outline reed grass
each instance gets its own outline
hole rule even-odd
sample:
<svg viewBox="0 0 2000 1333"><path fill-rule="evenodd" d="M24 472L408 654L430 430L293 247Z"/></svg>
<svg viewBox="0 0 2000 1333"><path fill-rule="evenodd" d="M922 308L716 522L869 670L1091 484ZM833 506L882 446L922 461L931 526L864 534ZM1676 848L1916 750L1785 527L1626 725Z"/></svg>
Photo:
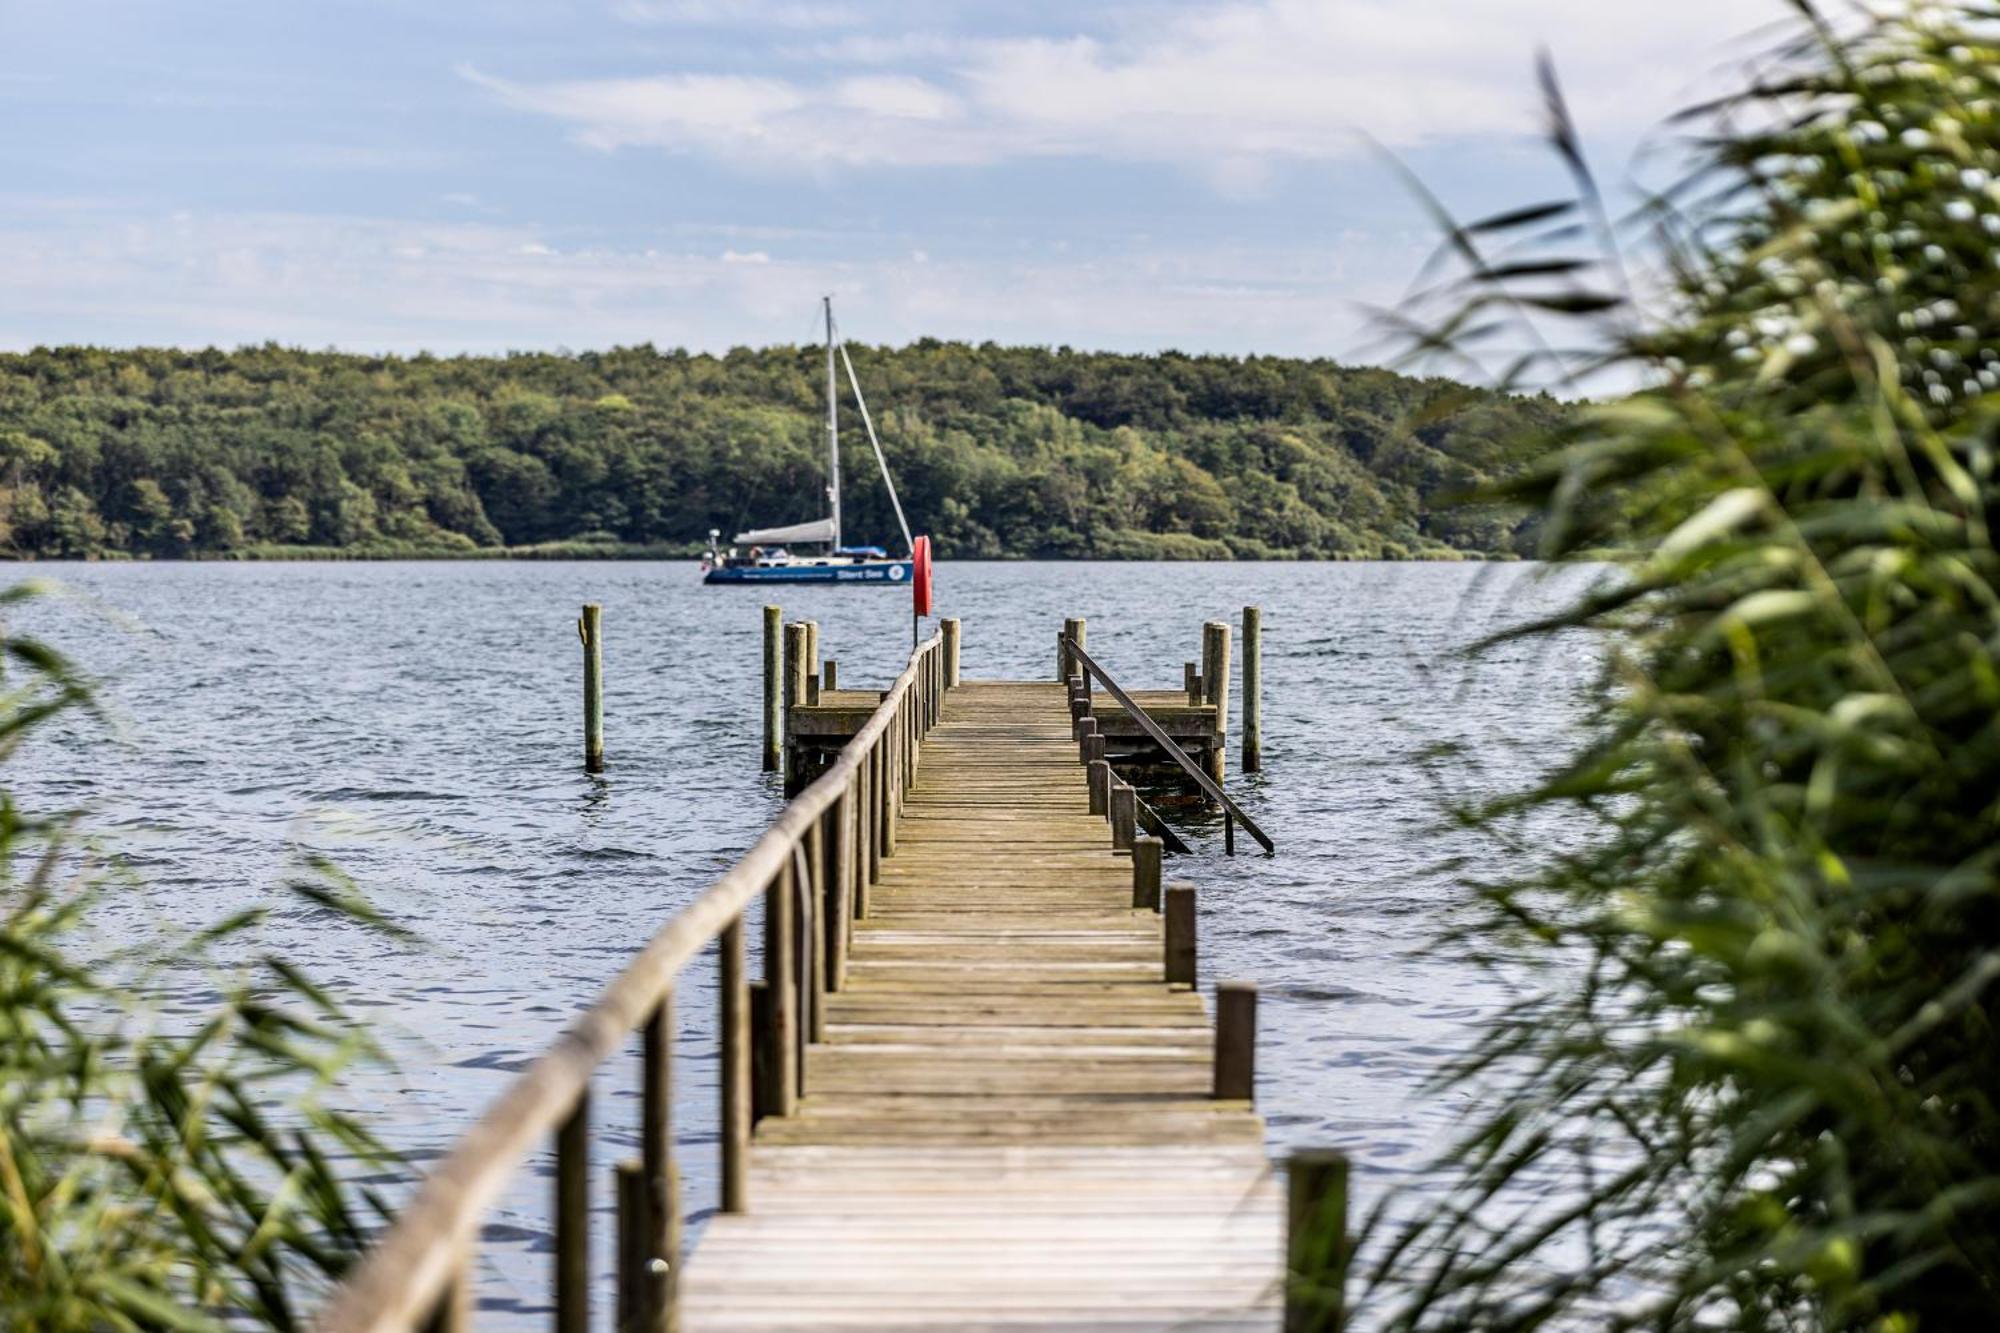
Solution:
<svg viewBox="0 0 2000 1333"><path fill-rule="evenodd" d="M1572 838L1528 876L1483 886L1479 922L1439 942L1535 978L1448 1083L1480 1115L1446 1162L1449 1196L1412 1225L1375 1213L1364 1248L1374 1320L1393 1327L1952 1330L1992 1327L2000 1301L2000 1055L1994 1028L2000 957L2000 562L1992 536L2000 514L2000 5L1962 0L1855 17L1798 7L1799 25L1734 95L1689 113L1694 170L1634 219L1611 220L1553 76L1545 71L1551 142L1577 184L1572 196L1447 230L1456 275L1431 290L1439 314L1402 325L1421 350L1547 383L1591 370L1644 379L1646 391L1585 408L1498 497L1538 509L1550 558L1618 552L1618 574L1523 635L1593 634L1607 663L1587 739L1536 787L1466 814L1501 840L1556 818Z"/></svg>
<svg viewBox="0 0 2000 1333"><path fill-rule="evenodd" d="M98 857L73 818L34 816L0 790L0 1327L18 1333L153 1329L300 1328L321 1294L356 1257L382 1210L351 1178L390 1165L392 1156L358 1121L329 1107L321 1095L360 1063L382 1058L364 1028L294 964L260 950L255 933L265 909L247 909L196 933L126 932L147 913L118 898L147 892ZM92 690L72 663L37 641L5 634L0 641L0 762L54 718L92 708ZM311 904L333 929L343 921L389 930L331 866L310 864L275 905ZM0 614L15 610L35 589L25 584L0 593Z"/></svg>

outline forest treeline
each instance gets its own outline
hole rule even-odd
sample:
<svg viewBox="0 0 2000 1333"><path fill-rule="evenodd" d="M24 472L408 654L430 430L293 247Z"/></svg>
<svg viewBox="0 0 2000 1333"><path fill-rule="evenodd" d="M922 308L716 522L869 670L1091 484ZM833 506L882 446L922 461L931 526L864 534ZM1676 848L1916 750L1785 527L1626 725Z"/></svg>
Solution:
<svg viewBox="0 0 2000 1333"><path fill-rule="evenodd" d="M0 551L22 557L569 553L688 550L709 531L804 521L824 514L823 352L814 346L735 350L719 356L638 346L599 353L378 357L263 346L232 351L66 347L0 356ZM1502 469L1523 429L1546 428L1564 409L1551 398L1513 398L1326 360L1120 355L926 341L899 348L852 349L907 513L947 557L1190 558L1504 556L1526 549L1520 514L1454 501ZM849 402L844 496L849 540L891 541L895 520Z"/></svg>

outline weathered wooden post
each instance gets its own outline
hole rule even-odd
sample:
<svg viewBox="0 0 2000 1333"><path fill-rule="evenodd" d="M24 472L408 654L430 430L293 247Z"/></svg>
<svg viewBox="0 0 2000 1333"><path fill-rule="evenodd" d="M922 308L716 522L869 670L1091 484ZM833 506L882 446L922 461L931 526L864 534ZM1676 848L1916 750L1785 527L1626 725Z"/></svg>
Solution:
<svg viewBox="0 0 2000 1333"><path fill-rule="evenodd" d="M719 967L721 1066L718 1078L721 1102L720 1125L722 1169L721 1212L742 1213L748 1210L747 1157L751 1126L751 1042L749 1030L749 998L745 964L744 923L740 913L723 931L718 941Z"/></svg>
<svg viewBox="0 0 2000 1333"><path fill-rule="evenodd" d="M838 672L836 659L826 658L822 665L822 676L821 691L822 695L838 690Z"/></svg>
<svg viewBox="0 0 2000 1333"><path fill-rule="evenodd" d="M583 604L578 626L583 648L585 758L584 765L586 772L596 773L604 770L601 629L601 604Z"/></svg>
<svg viewBox="0 0 2000 1333"><path fill-rule="evenodd" d="M1335 1150L1303 1150L1292 1153L1287 1161L1288 1203L1286 1282L1283 1329L1288 1333L1337 1333L1345 1323L1344 1287L1351 1258L1351 1241L1348 1231L1349 1162L1345 1154Z"/></svg>
<svg viewBox="0 0 2000 1333"><path fill-rule="evenodd" d="M555 1327L558 1333L589 1333L589 1295L591 1280L589 1257L589 1091L585 1087L557 1131L554 1201L555 1262L554 1267Z"/></svg>
<svg viewBox="0 0 2000 1333"><path fill-rule="evenodd" d="M764 964L769 1010L765 1057L769 1082L768 1113L782 1118L796 1113L797 1090L795 1047L798 1038L800 1005L797 987L795 904L795 860L788 860L766 891Z"/></svg>
<svg viewBox="0 0 2000 1333"><path fill-rule="evenodd" d="M1098 734L1098 722L1095 717L1087 715L1073 720L1073 738L1078 743L1080 759L1083 756L1084 744L1089 738Z"/></svg>
<svg viewBox="0 0 2000 1333"><path fill-rule="evenodd" d="M806 705L805 675L806 628L803 623L795 622L783 627L780 673L782 700L788 719L794 722L791 711ZM788 734L785 765L788 795L800 786L801 751ZM785 728L788 733L795 729L791 724Z"/></svg>
<svg viewBox="0 0 2000 1333"><path fill-rule="evenodd" d="M1106 739L1101 732L1094 731L1085 736L1081 743L1081 760L1087 766L1094 762L1106 760Z"/></svg>
<svg viewBox="0 0 2000 1333"><path fill-rule="evenodd" d="M1230 630L1225 622L1208 622L1204 628L1204 648L1202 677L1204 701L1216 707L1214 741L1208 757L1211 777L1220 786L1223 782L1226 770L1228 687L1230 668Z"/></svg>
<svg viewBox="0 0 2000 1333"><path fill-rule="evenodd" d="M1196 662L1184 662L1184 688L1187 698L1187 703L1191 706L1201 704L1203 697L1200 669Z"/></svg>
<svg viewBox="0 0 2000 1333"><path fill-rule="evenodd" d="M1136 792L1132 785L1117 780L1111 787L1109 808L1112 834L1112 843L1114 850L1128 850L1132 847L1136 829Z"/></svg>
<svg viewBox="0 0 2000 1333"><path fill-rule="evenodd" d="M646 1281L648 1262L645 1250L647 1237L645 1181L641 1162L637 1158L620 1160L614 1166L614 1196L616 1203L616 1273L615 1328L619 1330L639 1329L646 1306Z"/></svg>
<svg viewBox="0 0 2000 1333"><path fill-rule="evenodd" d="M780 716L782 611L778 605L766 605L763 609L763 707L764 745L762 761L763 772L777 771L780 766L781 722Z"/></svg>
<svg viewBox="0 0 2000 1333"><path fill-rule="evenodd" d="M1108 761L1100 757L1088 763L1089 814L1101 817L1108 817L1111 780Z"/></svg>
<svg viewBox="0 0 2000 1333"><path fill-rule="evenodd" d="M948 689L959 687L960 682L960 661L961 623L959 618L949 617L942 620L944 664L944 686Z"/></svg>
<svg viewBox="0 0 2000 1333"><path fill-rule="evenodd" d="M1242 612L1242 677L1241 766L1244 774L1261 771L1261 607L1247 605Z"/></svg>
<svg viewBox="0 0 2000 1333"><path fill-rule="evenodd" d="M1254 1101L1257 988L1252 983L1222 982L1216 987L1216 1019L1213 1076L1213 1097L1218 1100Z"/></svg>
<svg viewBox="0 0 2000 1333"><path fill-rule="evenodd" d="M680 1252L682 1244L678 1170L674 1159L672 1122L673 995L663 996L642 1030L642 1058L641 1157L646 1195L645 1270L642 1280L646 1333L677 1333Z"/></svg>
<svg viewBox="0 0 2000 1333"><path fill-rule="evenodd" d="M1134 908L1158 911L1160 907L1161 878L1164 845L1161 839L1150 836L1136 836L1133 841L1133 891L1132 904Z"/></svg>
<svg viewBox="0 0 2000 1333"><path fill-rule="evenodd" d="M1080 646L1086 645L1087 621L1083 618L1065 618L1063 632L1058 643L1057 668L1056 680L1066 682L1072 673L1080 670L1080 664L1074 661L1068 649L1068 641L1072 640Z"/></svg>
<svg viewBox="0 0 2000 1333"><path fill-rule="evenodd" d="M1164 980L1169 984L1195 985L1197 972L1196 917L1195 889L1188 885L1170 885L1164 891Z"/></svg>
<svg viewBox="0 0 2000 1333"><path fill-rule="evenodd" d="M805 701L808 706L818 706L821 689L819 670L820 654L819 627L816 621L807 621L806 625L806 642L804 667L805 687Z"/></svg>

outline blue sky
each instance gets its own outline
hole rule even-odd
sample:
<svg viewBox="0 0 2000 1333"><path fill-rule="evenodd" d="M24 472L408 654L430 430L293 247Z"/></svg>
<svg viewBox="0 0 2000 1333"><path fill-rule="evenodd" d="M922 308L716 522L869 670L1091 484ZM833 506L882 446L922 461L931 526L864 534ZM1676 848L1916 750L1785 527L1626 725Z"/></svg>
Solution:
<svg viewBox="0 0 2000 1333"><path fill-rule="evenodd" d="M383 352L588 348L643 341L711 350L808 338L818 294L834 292L848 335L875 343L933 336L1123 349L1354 355L1369 342L1361 303L1395 303L1433 242L1424 218L1364 146L1363 131L1406 158L1456 208L1470 214L1540 199L1557 182L1535 144L1534 50L1547 44L1606 163L1620 169L1643 134L1746 49L1727 40L1783 14L1778 0L1015 0L1008 3L900 0L0 0L0 348L52 343L234 345L265 340Z"/></svg>

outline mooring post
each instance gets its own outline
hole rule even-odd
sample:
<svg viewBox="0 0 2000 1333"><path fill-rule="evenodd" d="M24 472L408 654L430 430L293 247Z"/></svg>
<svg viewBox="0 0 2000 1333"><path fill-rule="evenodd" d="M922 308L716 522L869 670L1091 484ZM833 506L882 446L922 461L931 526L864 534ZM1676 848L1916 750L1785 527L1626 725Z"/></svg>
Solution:
<svg viewBox="0 0 2000 1333"><path fill-rule="evenodd" d="M1241 766L1244 774L1261 771L1261 607L1247 605L1242 611L1242 675Z"/></svg>
<svg viewBox="0 0 2000 1333"><path fill-rule="evenodd" d="M945 675L944 684L946 689L957 688L960 683L960 659L961 623L958 618L950 617L942 620Z"/></svg>
<svg viewBox="0 0 2000 1333"><path fill-rule="evenodd" d="M1159 911L1163 852L1164 845L1161 839L1147 835L1135 837L1132 845L1133 883L1132 907Z"/></svg>
<svg viewBox="0 0 2000 1333"><path fill-rule="evenodd" d="M1111 782L1109 764L1104 758L1100 757L1088 763L1089 814L1107 818Z"/></svg>
<svg viewBox="0 0 2000 1333"><path fill-rule="evenodd" d="M585 758L584 766L587 773L601 772L604 767L601 632L601 604L583 604L578 627L583 649Z"/></svg>
<svg viewBox="0 0 2000 1333"><path fill-rule="evenodd" d="M826 658L822 665L821 673L822 677L821 690L822 695L838 690L838 677L837 660L830 658Z"/></svg>
<svg viewBox="0 0 2000 1333"><path fill-rule="evenodd" d="M1184 686L1189 706L1198 705L1203 701L1202 686L1199 666L1194 661L1184 663Z"/></svg>
<svg viewBox="0 0 2000 1333"><path fill-rule="evenodd" d="M1132 846L1136 828L1136 792L1132 785L1116 780L1111 787L1109 808L1112 834L1112 843L1114 850L1129 850Z"/></svg>
<svg viewBox="0 0 2000 1333"><path fill-rule="evenodd" d="M805 668L806 630L804 624L795 622L783 627L780 673L783 702L788 720L785 764L788 794L800 785L800 750L789 733L795 730L797 720L792 711L805 705Z"/></svg>
<svg viewBox="0 0 2000 1333"><path fill-rule="evenodd" d="M1164 891L1164 980L1169 984L1194 985L1196 980L1197 962L1195 891L1191 885L1169 885Z"/></svg>
<svg viewBox="0 0 2000 1333"><path fill-rule="evenodd" d="M780 716L782 617L781 607L767 604L763 609L763 705L764 745L762 761L763 772L777 771L780 766L781 722Z"/></svg>
<svg viewBox="0 0 2000 1333"><path fill-rule="evenodd" d="M1204 628L1202 684L1205 703L1213 705L1216 710L1212 745L1208 755L1210 776L1219 787L1223 782L1226 770L1227 717L1230 658L1230 630L1225 622L1208 622Z"/></svg>
<svg viewBox="0 0 2000 1333"><path fill-rule="evenodd" d="M804 668L805 686L805 701L808 706L818 706L821 689L819 670L820 654L819 627L816 621L806 621L806 642Z"/></svg>
<svg viewBox="0 0 2000 1333"><path fill-rule="evenodd" d="M1337 1333L1344 1325L1345 1308L1344 1289L1352 1252L1348 1226L1349 1163L1345 1154L1335 1150L1303 1150L1292 1153L1287 1160L1287 1265L1283 1328L1286 1333Z"/></svg>
<svg viewBox="0 0 2000 1333"><path fill-rule="evenodd" d="M1254 1101L1257 987L1253 984L1238 982L1221 982L1216 987L1216 1022L1213 1073L1213 1097L1218 1100Z"/></svg>

